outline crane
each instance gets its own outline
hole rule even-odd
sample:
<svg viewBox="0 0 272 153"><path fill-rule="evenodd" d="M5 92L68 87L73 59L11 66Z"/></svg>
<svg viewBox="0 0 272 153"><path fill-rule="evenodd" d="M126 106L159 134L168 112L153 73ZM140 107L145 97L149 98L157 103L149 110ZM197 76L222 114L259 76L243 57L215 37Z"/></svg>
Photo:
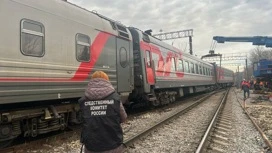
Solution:
<svg viewBox="0 0 272 153"><path fill-rule="evenodd" d="M272 37L266 36L242 36L238 37L234 36L235 37L221 36L214 36L213 39L214 41L211 46L211 50L215 51L214 50L216 46L216 41L217 43L234 42L251 42L253 46L254 45L269 47L271 48L272 46ZM248 74L247 69L247 57L246 59L246 72L248 76ZM221 57L220 59L220 64L221 62ZM248 77L247 75L247 79Z"/></svg>
<svg viewBox="0 0 272 153"><path fill-rule="evenodd" d="M218 36L214 36L213 39L214 40L218 43L233 42L252 42L253 45L262 45L268 47L272 47L272 37L264 36L260 36L244 37L232 37Z"/></svg>

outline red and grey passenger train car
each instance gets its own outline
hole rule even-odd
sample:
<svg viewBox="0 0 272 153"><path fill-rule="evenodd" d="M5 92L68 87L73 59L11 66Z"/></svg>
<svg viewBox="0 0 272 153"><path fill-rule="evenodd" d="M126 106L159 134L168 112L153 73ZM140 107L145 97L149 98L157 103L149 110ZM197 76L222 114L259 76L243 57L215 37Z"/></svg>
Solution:
<svg viewBox="0 0 272 153"><path fill-rule="evenodd" d="M213 76L213 65L204 61L203 61L196 57L180 51L172 46L165 43L135 28L130 28L131 33L133 37L134 70L135 80L135 88L130 96L129 100L134 102L138 101L142 101L142 99L149 99L154 105L158 105L162 103L168 103L174 101L177 96L182 96L186 94L192 93L205 90L209 86L215 85L216 83Z"/></svg>
<svg viewBox="0 0 272 153"><path fill-rule="evenodd" d="M134 102L132 103L141 105L141 102L149 101L151 104L156 106L173 102L177 98L185 95L202 91L213 88L219 85L224 86L230 85L233 82L232 71L226 69L222 67L221 68L214 64L209 63L187 53L181 51L172 46L165 43L135 28L129 28L133 38L134 69L134 77L135 87L128 100Z"/></svg>
<svg viewBox="0 0 272 153"><path fill-rule="evenodd" d="M44 1L28 0L0 0L0 18L2 22L0 30L0 109L0 145L8 142L21 134L25 136L34 136L52 131L64 129L68 124L71 112L78 112L77 99L82 96L92 73L97 70L102 70L108 74L111 82L122 98L123 102L142 105L150 104L155 106L172 102L178 97L188 94L206 90L220 84L226 85L234 81L230 77L232 72L218 67L181 51L133 27L127 27L108 18L61 0L48 0Z"/></svg>
<svg viewBox="0 0 272 153"><path fill-rule="evenodd" d="M123 97L127 97L132 90L134 83L133 70L132 37L126 27L120 24L66 2L59 0L47 0L43 1L29 0L0 0L0 19L2 22L0 30L0 101L0 142L4 142L16 137L21 133L27 136L35 136L39 134L64 128L69 117L69 113L73 111L78 111L77 101L83 94L92 73L97 70L102 70L108 74L111 82L116 89Z"/></svg>
<svg viewBox="0 0 272 153"><path fill-rule="evenodd" d="M214 68L216 71L217 78L216 80L217 84L221 86L222 87L231 86L233 84L234 80L234 74L232 70L227 69L223 67L221 67L217 65L216 64Z"/></svg>

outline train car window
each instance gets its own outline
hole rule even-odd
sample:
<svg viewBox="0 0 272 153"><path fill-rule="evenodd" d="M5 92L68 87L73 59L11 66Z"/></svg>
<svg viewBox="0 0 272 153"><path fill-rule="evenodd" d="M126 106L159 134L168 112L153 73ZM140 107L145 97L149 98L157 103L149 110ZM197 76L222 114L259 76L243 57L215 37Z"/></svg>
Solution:
<svg viewBox="0 0 272 153"><path fill-rule="evenodd" d="M128 65L128 58L127 54L128 54L126 49L123 47L121 49L120 47L119 53L120 59L119 57L120 61L120 65L124 68Z"/></svg>
<svg viewBox="0 0 272 153"><path fill-rule="evenodd" d="M211 76L214 76L213 69L211 71Z"/></svg>
<svg viewBox="0 0 272 153"><path fill-rule="evenodd" d="M154 61L154 65L155 70L157 70L159 65L159 61L159 55L155 53L151 52L152 58L153 62ZM158 64L155 64L156 63L158 63Z"/></svg>
<svg viewBox="0 0 272 153"><path fill-rule="evenodd" d="M185 72L190 73L189 67L189 63L190 62L186 61L185 62L184 69L185 67Z"/></svg>
<svg viewBox="0 0 272 153"><path fill-rule="evenodd" d="M197 64L195 64L196 72L196 74L199 74L199 69Z"/></svg>
<svg viewBox="0 0 272 153"><path fill-rule="evenodd" d="M151 60L150 51L146 50L146 63L148 67L151 67Z"/></svg>
<svg viewBox="0 0 272 153"><path fill-rule="evenodd" d="M26 19L23 19L21 22L21 45L20 43L21 48L21 52L25 55L29 56L42 57L45 53L45 40L44 42L45 33L44 35L45 29L43 25L43 24L38 22Z"/></svg>
<svg viewBox="0 0 272 153"><path fill-rule="evenodd" d="M83 62L89 62L90 60L90 40L89 36L82 34L78 33L76 36L76 57L78 61Z"/></svg>
<svg viewBox="0 0 272 153"><path fill-rule="evenodd" d="M175 71L176 71L176 61L174 57L172 57L172 70Z"/></svg>
<svg viewBox="0 0 272 153"><path fill-rule="evenodd" d="M190 63L190 67L191 73L195 73L194 66L194 64L192 63Z"/></svg>
<svg viewBox="0 0 272 153"><path fill-rule="evenodd" d="M183 64L183 60L179 59L178 64L178 71L183 72L184 72Z"/></svg>

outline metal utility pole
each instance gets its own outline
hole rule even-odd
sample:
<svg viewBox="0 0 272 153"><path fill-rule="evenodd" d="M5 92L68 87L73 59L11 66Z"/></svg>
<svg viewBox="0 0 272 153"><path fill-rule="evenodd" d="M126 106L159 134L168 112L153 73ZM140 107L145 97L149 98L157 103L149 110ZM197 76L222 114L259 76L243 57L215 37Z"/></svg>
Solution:
<svg viewBox="0 0 272 153"><path fill-rule="evenodd" d="M191 55L193 55L192 44L192 36L189 36L189 48L190 46L189 50Z"/></svg>
<svg viewBox="0 0 272 153"><path fill-rule="evenodd" d="M220 56L220 68L221 70L221 65L222 57L222 53Z"/></svg>
<svg viewBox="0 0 272 153"><path fill-rule="evenodd" d="M245 61L246 65L246 79L248 80L249 79L248 74L247 59L246 57Z"/></svg>
<svg viewBox="0 0 272 153"><path fill-rule="evenodd" d="M191 55L193 55L192 44L193 29L189 29L187 30L183 30L179 31L169 32L157 34L151 35L161 40L165 40L176 39L180 38L189 37L189 48L190 46L189 50Z"/></svg>

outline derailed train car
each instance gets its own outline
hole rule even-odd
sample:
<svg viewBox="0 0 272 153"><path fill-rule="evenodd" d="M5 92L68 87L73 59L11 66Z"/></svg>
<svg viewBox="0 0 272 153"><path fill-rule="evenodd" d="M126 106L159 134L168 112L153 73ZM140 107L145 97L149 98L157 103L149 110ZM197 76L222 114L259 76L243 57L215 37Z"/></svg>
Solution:
<svg viewBox="0 0 272 153"><path fill-rule="evenodd" d="M161 41L156 38L149 35L136 28L130 27L129 29L132 35L133 39L134 69L134 90L130 95L128 100L133 102L129 104L133 107L143 106L147 104L156 106L170 103L175 101L175 99L182 96L207 90L216 88L219 86L223 87L231 85L233 82L233 73L232 71L214 64L209 63L187 53L181 51L176 48ZM146 103L147 100L150 103Z"/></svg>
<svg viewBox="0 0 272 153"><path fill-rule="evenodd" d="M37 0L0 0L0 20L3 21L0 30L0 65L1 69L0 74L0 102L1 106L0 123L0 142L6 142L16 137L21 134L25 136L36 136L36 135L65 128L69 119L69 112L78 111L77 101L83 94L91 74L97 70L102 70L108 74L112 84L123 97L127 97L133 88L133 68L132 39L131 35L125 26L111 21L103 17L63 1L57 0L35 1Z"/></svg>
<svg viewBox="0 0 272 153"><path fill-rule="evenodd" d="M203 91L220 85L225 86L233 82L230 78L225 77L227 70L218 69L218 66L208 63L181 51L133 27L129 28L112 20L69 3L59 0L38 1L34 0L0 0L0 18L2 22L0 30L0 68L0 144L5 144L20 135L35 137L40 134L63 129L69 124L71 112L79 112L77 101L82 95L92 73L97 70L102 70L108 74L111 82L122 98L123 102L130 106L162 105L168 103L174 102L176 98L188 94Z"/></svg>

